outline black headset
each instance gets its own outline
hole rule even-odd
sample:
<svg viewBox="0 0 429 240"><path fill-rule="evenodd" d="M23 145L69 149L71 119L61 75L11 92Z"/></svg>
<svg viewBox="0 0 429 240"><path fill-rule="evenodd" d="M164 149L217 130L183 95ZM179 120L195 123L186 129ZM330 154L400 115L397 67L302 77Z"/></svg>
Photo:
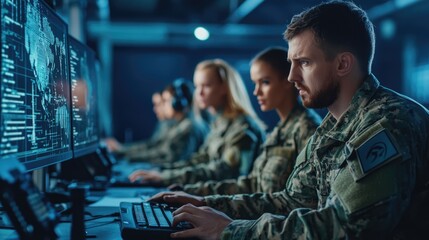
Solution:
<svg viewBox="0 0 429 240"><path fill-rule="evenodd" d="M187 108L192 104L193 92L193 86L190 82L185 79L181 78L180 78L173 81L172 85L174 92L172 102L172 107L177 111L182 111Z"/></svg>

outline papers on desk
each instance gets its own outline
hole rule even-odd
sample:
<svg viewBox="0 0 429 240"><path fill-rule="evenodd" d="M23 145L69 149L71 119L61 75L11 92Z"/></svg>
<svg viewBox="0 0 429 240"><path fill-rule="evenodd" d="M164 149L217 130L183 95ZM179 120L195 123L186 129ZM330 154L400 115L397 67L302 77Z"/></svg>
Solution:
<svg viewBox="0 0 429 240"><path fill-rule="evenodd" d="M140 197L115 197L105 196L98 201L90 205L92 207L119 207L119 203L122 202L143 202L143 199Z"/></svg>

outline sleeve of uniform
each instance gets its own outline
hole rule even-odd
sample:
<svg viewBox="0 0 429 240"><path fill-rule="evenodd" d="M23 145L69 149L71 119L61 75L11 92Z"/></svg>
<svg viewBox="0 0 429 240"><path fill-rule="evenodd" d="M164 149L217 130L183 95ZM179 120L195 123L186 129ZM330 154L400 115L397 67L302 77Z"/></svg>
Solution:
<svg viewBox="0 0 429 240"><path fill-rule="evenodd" d="M186 184L184 187L184 191L191 194L202 196L218 194L230 195L240 193L248 193L252 192L251 182L254 182L254 178L250 176L242 176L237 179L229 179L221 181L212 181L200 182L193 184Z"/></svg>
<svg viewBox="0 0 429 240"><path fill-rule="evenodd" d="M199 181L218 180L233 178L237 178L245 166L247 172L250 166L246 165L253 162L253 148L256 142L261 140L256 138L254 133L247 129L246 129L231 137L233 138L228 139L223 150L221 159L210 159L208 163L201 163L194 166L190 166L185 168L172 170L167 170L162 172L163 183L168 185L173 183L184 184L195 183Z"/></svg>
<svg viewBox="0 0 429 240"><path fill-rule="evenodd" d="M241 194L232 196L218 195L214 195L205 197L207 205L223 212L235 219L239 218L252 219L256 219L264 212L283 214L289 213L292 209L305 207L312 208L316 207L318 198L316 190L317 181L316 172L312 164L307 161L306 162L305 151L302 151L297 158L295 169L291 174L286 184L286 188L282 191L269 194L267 193Z"/></svg>
<svg viewBox="0 0 429 240"><path fill-rule="evenodd" d="M125 144L124 148L120 153L124 154L125 155L129 154L130 155L135 155L140 152L145 151L152 148L153 147L155 147L163 142L163 137L166 131L166 130L169 126L168 124L164 122L165 123L158 122L152 135L149 139L135 143L127 144Z"/></svg>
<svg viewBox="0 0 429 240"><path fill-rule="evenodd" d="M265 214L255 221L242 221L232 222L225 230L222 235L222 239L347 239L381 239L391 235L409 207L412 196L416 183L416 164L425 161L422 149L428 140L424 133L418 132L427 129L420 129L407 122L396 119L387 123L379 122L373 124L347 143L351 153L338 170L334 170L336 176L331 185L331 192L324 207L317 210L299 208L290 212L286 218L269 214ZM285 212L283 217L289 213ZM393 126L388 126L393 122Z"/></svg>
<svg viewBox="0 0 429 240"><path fill-rule="evenodd" d="M276 215L268 213L264 214L256 220L235 220L228 225L221 234L221 239L228 239L259 240L282 239L347 239L345 231L335 222L335 212L331 209L314 210L301 208L293 211L288 215Z"/></svg>
<svg viewBox="0 0 429 240"><path fill-rule="evenodd" d="M181 160L190 158L193 152L194 152L198 149L197 142L197 136L193 134L191 121L187 121L180 125L178 129L174 129L175 134L167 135L168 139L164 139L164 141L159 145L146 150L138 152L128 156L135 161L145 161L155 163L157 164L168 163Z"/></svg>
<svg viewBox="0 0 429 240"><path fill-rule="evenodd" d="M200 150L200 152L192 154L191 158L189 159L179 161L175 161L171 163L166 163L162 165L162 169L180 169L186 167L190 167L196 165L200 163L204 163L209 161L209 155L204 152L201 152Z"/></svg>
<svg viewBox="0 0 429 240"><path fill-rule="evenodd" d="M123 148L117 151L116 153L125 155L126 156L128 154L146 150L150 145L150 144L149 140L145 141L142 141L129 144L125 144Z"/></svg>
<svg viewBox="0 0 429 240"><path fill-rule="evenodd" d="M193 166L177 169L165 170L161 172L161 176L163 180L163 185L168 185L176 183L179 184L184 184L195 183L199 181L216 180L221 180L225 178L233 178L237 176L237 171L229 166L225 161L217 160L206 164L200 164Z"/></svg>
<svg viewBox="0 0 429 240"><path fill-rule="evenodd" d="M256 134L249 129L246 129L233 137L230 140L229 138L222 155L222 160L229 166L234 169L237 169L238 175L234 177L235 179L239 175L243 176L249 174L252 168L255 156L256 150L259 146L261 139L258 138Z"/></svg>

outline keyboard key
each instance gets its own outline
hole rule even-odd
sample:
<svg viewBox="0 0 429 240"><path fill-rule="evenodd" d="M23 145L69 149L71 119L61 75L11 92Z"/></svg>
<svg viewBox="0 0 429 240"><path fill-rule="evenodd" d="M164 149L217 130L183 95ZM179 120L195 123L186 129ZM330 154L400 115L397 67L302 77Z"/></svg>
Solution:
<svg viewBox="0 0 429 240"><path fill-rule="evenodd" d="M133 206L136 219L137 223L137 225L141 226L145 226L147 225L143 212L142 206L140 205L135 205Z"/></svg>
<svg viewBox="0 0 429 240"><path fill-rule="evenodd" d="M159 227L158 223L153 213L152 209L150 205L150 203L143 203L143 208L146 215L147 220L149 227Z"/></svg>
<svg viewBox="0 0 429 240"><path fill-rule="evenodd" d="M164 209L164 211L166 218L168 221L170 225L171 227L173 223L173 216L171 211L167 210Z"/></svg>
<svg viewBox="0 0 429 240"><path fill-rule="evenodd" d="M166 219L160 207L158 206L153 206L153 208L155 215L158 220L160 228L161 227L170 227L169 223Z"/></svg>

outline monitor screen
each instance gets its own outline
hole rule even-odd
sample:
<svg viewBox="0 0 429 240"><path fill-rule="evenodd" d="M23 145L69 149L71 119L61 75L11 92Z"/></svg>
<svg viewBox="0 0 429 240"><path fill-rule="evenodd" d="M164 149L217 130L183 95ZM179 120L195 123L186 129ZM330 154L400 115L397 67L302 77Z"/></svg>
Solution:
<svg viewBox="0 0 429 240"><path fill-rule="evenodd" d="M72 123L73 139L73 145L74 157L78 157L95 152L98 146L99 137L98 134L98 113L96 104L97 92L97 87L96 62L95 53L86 45L71 37L69 37L70 61L70 72L72 91L72 109L73 119Z"/></svg>
<svg viewBox="0 0 429 240"><path fill-rule="evenodd" d="M32 170L72 158L71 134L70 91L67 24L42 0L1 0L1 7L1 79L0 102L1 106L0 127L0 156L14 155L26 166L27 170Z"/></svg>

